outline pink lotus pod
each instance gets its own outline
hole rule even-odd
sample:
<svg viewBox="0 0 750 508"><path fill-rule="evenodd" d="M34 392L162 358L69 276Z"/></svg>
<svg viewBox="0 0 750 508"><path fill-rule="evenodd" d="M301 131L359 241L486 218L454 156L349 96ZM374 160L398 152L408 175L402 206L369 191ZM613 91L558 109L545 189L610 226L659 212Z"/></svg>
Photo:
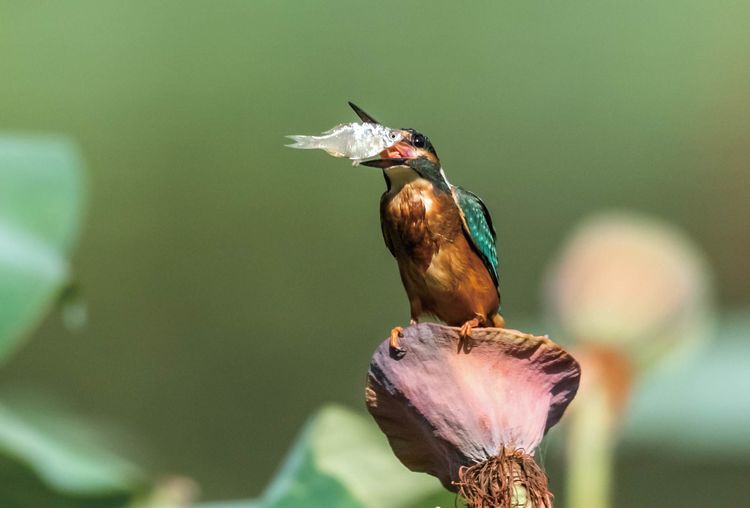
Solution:
<svg viewBox="0 0 750 508"><path fill-rule="evenodd" d="M547 430L557 423L577 391L580 375L579 365L569 354L549 339L506 329L475 329L470 339L461 342L457 329L437 324L420 324L406 329L400 342L408 351L400 360L392 356L387 340L379 346L371 361L366 392L368 409L386 435L395 454L410 470L428 473L438 478L447 489L460 491L472 506L552 506L546 476L531 458Z"/></svg>

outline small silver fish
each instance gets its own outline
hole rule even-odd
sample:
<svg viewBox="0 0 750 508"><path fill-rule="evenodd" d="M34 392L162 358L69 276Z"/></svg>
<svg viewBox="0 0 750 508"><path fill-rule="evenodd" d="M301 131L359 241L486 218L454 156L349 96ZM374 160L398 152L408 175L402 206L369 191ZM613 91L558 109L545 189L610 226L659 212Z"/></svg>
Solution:
<svg viewBox="0 0 750 508"><path fill-rule="evenodd" d="M399 130L393 129L374 123L351 123L347 124L341 124L323 133L319 136L292 135L286 136L296 142L285 146L301 149L321 149L335 157L346 157L354 161L355 166L359 161L376 155L400 141L404 137Z"/></svg>

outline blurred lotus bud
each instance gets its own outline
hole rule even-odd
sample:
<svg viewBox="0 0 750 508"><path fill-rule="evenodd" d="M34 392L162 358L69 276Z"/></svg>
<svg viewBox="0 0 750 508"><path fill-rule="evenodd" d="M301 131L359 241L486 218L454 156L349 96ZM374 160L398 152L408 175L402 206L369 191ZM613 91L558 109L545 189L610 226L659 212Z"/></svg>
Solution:
<svg viewBox="0 0 750 508"><path fill-rule="evenodd" d="M579 396L573 408L566 435L567 450L566 461L568 505L601 508L611 506L612 485L614 480L614 453L619 429L637 373L666 356L679 357L675 353L688 351L706 337L713 320L712 296L709 270L701 252L683 233L665 222L630 213L605 213L587 220L575 230L550 268L546 282L546 306L552 320L559 325L564 336L575 343L575 350L584 375Z"/></svg>
<svg viewBox="0 0 750 508"><path fill-rule="evenodd" d="M456 329L436 324L422 324L406 328L401 344L408 350L401 360L391 356L387 340L376 351L371 361L366 392L368 409L386 435L396 456L411 470L428 473L439 478L446 488L460 493L472 507L495 507L526 506L539 508L551 506L552 494L548 491L546 475L532 458L545 433L557 423L578 389L580 373L578 364L570 355L549 339L503 329L475 329L471 338L464 345Z"/></svg>
<svg viewBox="0 0 750 508"><path fill-rule="evenodd" d="M665 222L631 213L606 213L587 220L575 230L548 272L546 287L547 309L566 337L580 344L595 344L624 353L636 367L642 367L683 345L691 344L707 336L713 317L711 279L707 264L699 248L675 227Z"/></svg>

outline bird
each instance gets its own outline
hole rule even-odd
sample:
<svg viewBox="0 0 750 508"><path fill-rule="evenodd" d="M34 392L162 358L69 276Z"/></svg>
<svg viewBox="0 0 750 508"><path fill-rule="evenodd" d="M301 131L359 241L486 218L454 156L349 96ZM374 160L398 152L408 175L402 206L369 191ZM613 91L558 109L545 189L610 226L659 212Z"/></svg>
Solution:
<svg viewBox="0 0 750 508"><path fill-rule="evenodd" d="M435 149L428 137L412 128L400 129L402 140L381 152L379 158L361 162L364 166L381 168L387 187L380 200L380 215L382 235L388 250L395 257L410 306L410 325L417 324L423 315L432 315L450 326L457 326L462 339L469 338L476 327L505 327L505 319L500 313L499 267L496 244L496 234L488 208L477 195L448 181ZM399 357L407 352L398 342L403 335L403 328L397 325L390 333L389 344L391 351ZM363 122L379 124L375 119L353 103L348 103Z"/></svg>

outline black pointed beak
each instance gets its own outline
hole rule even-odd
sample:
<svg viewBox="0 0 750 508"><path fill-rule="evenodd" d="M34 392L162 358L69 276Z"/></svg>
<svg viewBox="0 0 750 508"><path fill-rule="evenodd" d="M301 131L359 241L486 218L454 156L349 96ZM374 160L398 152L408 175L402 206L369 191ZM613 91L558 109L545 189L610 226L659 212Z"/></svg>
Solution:
<svg viewBox="0 0 750 508"><path fill-rule="evenodd" d="M408 165L409 159L401 158L382 158L380 159L376 159L363 161L359 164L377 168L385 169L396 166L403 166Z"/></svg>
<svg viewBox="0 0 750 508"><path fill-rule="evenodd" d="M381 124L352 102L348 102L349 105L355 112L363 122L377 124Z"/></svg>

